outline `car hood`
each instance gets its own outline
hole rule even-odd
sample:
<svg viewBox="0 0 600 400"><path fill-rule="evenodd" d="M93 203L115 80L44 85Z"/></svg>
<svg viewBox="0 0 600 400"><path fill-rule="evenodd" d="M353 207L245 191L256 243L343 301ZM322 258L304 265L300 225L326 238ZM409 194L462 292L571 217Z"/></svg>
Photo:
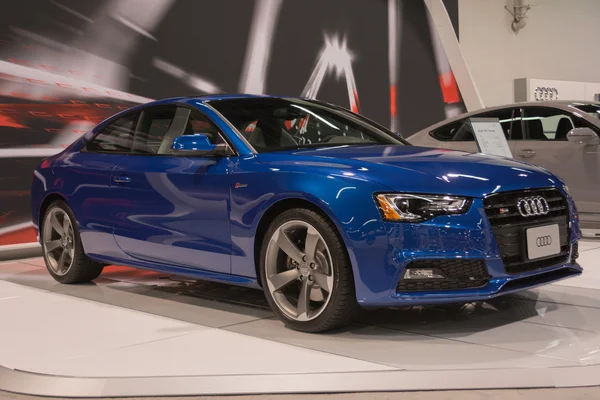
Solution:
<svg viewBox="0 0 600 400"><path fill-rule="evenodd" d="M491 193L542 187L557 187L562 184L555 176L542 168L505 158L474 153L409 146L371 145L373 146L342 146L331 148L305 149L259 154L257 158L261 163L276 164L282 168L300 168L307 172L311 169L316 172L354 179L359 179L377 182L395 191L440 194L451 194L475 197L482 197Z"/></svg>

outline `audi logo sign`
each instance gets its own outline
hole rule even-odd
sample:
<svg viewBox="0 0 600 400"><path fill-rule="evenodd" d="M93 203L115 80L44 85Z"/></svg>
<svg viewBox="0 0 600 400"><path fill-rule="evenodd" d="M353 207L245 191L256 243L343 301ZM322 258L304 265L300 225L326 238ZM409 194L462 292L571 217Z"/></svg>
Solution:
<svg viewBox="0 0 600 400"><path fill-rule="evenodd" d="M550 235L547 235L543 236L537 237L536 242L536 246L539 247L543 247L550 246L552 243L552 238Z"/></svg>
<svg viewBox="0 0 600 400"><path fill-rule="evenodd" d="M534 92L534 99L537 101L558 100L558 89L554 87L536 87L535 91Z"/></svg>
<svg viewBox="0 0 600 400"><path fill-rule="evenodd" d="M520 214L525 217L538 216L546 215L549 213L550 209L549 205L545 198L538 196L539 197L525 198L519 199L517 203L517 208Z"/></svg>

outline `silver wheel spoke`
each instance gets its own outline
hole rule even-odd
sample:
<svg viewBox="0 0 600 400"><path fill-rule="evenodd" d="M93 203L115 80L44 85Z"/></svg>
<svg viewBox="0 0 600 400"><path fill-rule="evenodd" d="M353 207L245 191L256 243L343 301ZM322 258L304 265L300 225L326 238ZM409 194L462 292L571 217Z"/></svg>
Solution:
<svg viewBox="0 0 600 400"><path fill-rule="evenodd" d="M46 252L50 252L61 246L61 240L59 239L57 240L49 241L45 243L46 251Z"/></svg>
<svg viewBox="0 0 600 400"><path fill-rule="evenodd" d="M297 309L297 318L304 320L308 319L308 315L310 299L310 294L312 287L312 283L306 279L302 283L302 287L299 295Z"/></svg>
<svg viewBox="0 0 600 400"><path fill-rule="evenodd" d="M270 277L269 278L273 286L273 291L277 291L281 289L292 282L296 280L300 275L299 271L296 269L292 269L287 271L279 273Z"/></svg>
<svg viewBox="0 0 600 400"><path fill-rule="evenodd" d="M67 254L67 250L65 249L63 249L59 259L57 262L57 271L62 272L64 268Z"/></svg>
<svg viewBox="0 0 600 400"><path fill-rule="evenodd" d="M68 238L70 235L70 226L69 219L68 219L65 214L63 217L63 228L64 236L65 234Z"/></svg>
<svg viewBox="0 0 600 400"><path fill-rule="evenodd" d="M287 235L283 230L279 229L278 234L276 238L274 236L274 239L281 250L285 252L288 256L298 263L302 263L304 255L291 241Z"/></svg>
<svg viewBox="0 0 600 400"><path fill-rule="evenodd" d="M333 277L325 274L319 271L313 271L312 275L316 283L324 290L329 293L330 292L333 285Z"/></svg>
<svg viewBox="0 0 600 400"><path fill-rule="evenodd" d="M305 251L307 262L314 262L316 253L317 246L320 239L320 236L317 230L311 226L307 227L307 232L305 242Z"/></svg>
<svg viewBox="0 0 600 400"><path fill-rule="evenodd" d="M55 212L50 219L50 223L51 223L53 229L62 237L65 235L65 231L62 224L59 222L57 216Z"/></svg>

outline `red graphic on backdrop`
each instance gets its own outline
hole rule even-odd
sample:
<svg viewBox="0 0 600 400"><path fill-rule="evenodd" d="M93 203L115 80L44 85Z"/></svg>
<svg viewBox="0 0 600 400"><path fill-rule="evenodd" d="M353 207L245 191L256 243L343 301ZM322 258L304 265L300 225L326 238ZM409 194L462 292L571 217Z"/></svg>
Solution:
<svg viewBox="0 0 600 400"><path fill-rule="evenodd" d="M20 129L18 128L28 128L28 127L19 123L14 119L8 116L4 115L0 115L0 126L1 126Z"/></svg>

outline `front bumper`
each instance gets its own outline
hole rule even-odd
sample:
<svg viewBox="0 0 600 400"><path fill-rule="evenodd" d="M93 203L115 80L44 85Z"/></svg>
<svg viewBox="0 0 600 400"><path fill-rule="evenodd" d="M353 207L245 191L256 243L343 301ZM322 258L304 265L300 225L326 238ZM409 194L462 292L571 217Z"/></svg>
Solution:
<svg viewBox="0 0 600 400"><path fill-rule="evenodd" d="M365 308L396 307L411 305L420 305L482 301L495 297L532 288L581 274L583 270L576 262L577 243L581 236L576 210L570 198L565 196L569 205L568 220L568 241L564 247L569 253L552 265L547 263L541 267L521 272L507 272L494 232L484 209L483 199L475 199L471 208L466 214L442 217L420 224L408 224L386 223L384 228L388 243L384 246L381 241L373 240L370 245L358 245L353 250L353 258L359 265L356 285L358 302ZM398 285L408 265L418 260L482 260L489 275L481 287L448 289L442 290L404 291ZM378 267L376 263L384 264L384 268Z"/></svg>
<svg viewBox="0 0 600 400"><path fill-rule="evenodd" d="M480 301L484 301L499 296L530 289L571 277L580 275L583 269L576 263L567 262L559 264L528 273L509 277L491 277L486 285L480 288L460 290L456 290L403 293L401 292L396 292L392 294L392 298L396 300L395 305L398 305L398 300L402 302L402 305L419 305L453 303ZM495 260L496 263L502 264L502 260ZM388 303L389 307L393 303Z"/></svg>

